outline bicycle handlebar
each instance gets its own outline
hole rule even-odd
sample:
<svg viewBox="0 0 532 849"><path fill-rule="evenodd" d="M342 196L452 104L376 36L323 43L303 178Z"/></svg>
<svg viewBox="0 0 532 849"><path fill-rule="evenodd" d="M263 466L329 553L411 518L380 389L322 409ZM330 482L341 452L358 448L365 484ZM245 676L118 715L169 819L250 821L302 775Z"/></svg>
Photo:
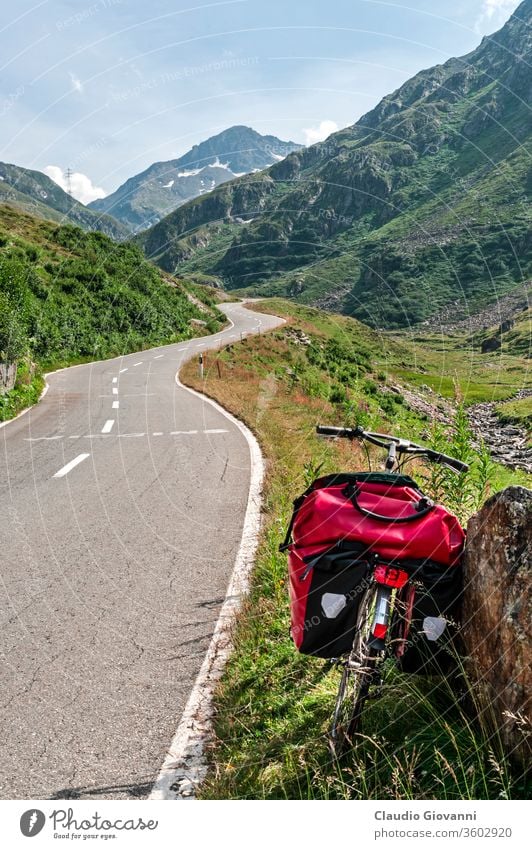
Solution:
<svg viewBox="0 0 532 849"><path fill-rule="evenodd" d="M338 438L357 439L364 439L380 447L389 448L391 444L395 444L395 448L398 453L417 455L424 457L430 461L444 465L459 473L465 472L469 469L468 465L457 459L393 435L364 431L361 427L346 428L318 425L315 431L320 435Z"/></svg>

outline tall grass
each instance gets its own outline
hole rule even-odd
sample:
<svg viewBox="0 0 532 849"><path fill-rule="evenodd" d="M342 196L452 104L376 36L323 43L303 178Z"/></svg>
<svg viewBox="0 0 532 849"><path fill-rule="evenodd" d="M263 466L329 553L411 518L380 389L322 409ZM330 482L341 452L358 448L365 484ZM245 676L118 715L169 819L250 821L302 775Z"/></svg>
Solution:
<svg viewBox="0 0 532 849"><path fill-rule="evenodd" d="M488 712L476 704L476 695L463 674L445 678L405 675L387 660L382 697L368 701L356 747L340 761L331 758L326 737L339 681L339 671L330 662L298 655L290 639L286 557L279 553L294 499L316 476L343 468L366 468L362 448L341 442L323 443L315 438L316 420L341 424L342 404L321 391L329 374L313 364L312 393L301 380L294 386L286 375L286 365L301 356L299 349L291 349L280 331L263 340L254 339L223 354L225 380L220 381L214 368L202 387L255 427L269 461L264 507L265 523L251 588L234 635L234 650L217 692L215 727L217 741L212 753L212 769L201 791L204 798L325 799L441 799L520 798L526 795L523 778L510 763L498 736L492 736ZM430 438L433 446L472 465L468 474L460 476L438 466L418 467L413 473L431 495L447 504L464 521L500 482L501 469L492 464L483 446L475 447L464 411L461 407L448 427L434 426ZM427 425L400 405L393 425L407 436L421 434ZM378 401L369 384L365 395L353 395L356 403L366 402L371 416L378 417ZM269 393L267 416L261 404L266 374L277 375L276 394ZM191 365L182 377L201 387ZM335 319L320 315L322 333ZM391 424L381 416L374 424L388 430ZM506 471L503 485L517 479L514 472Z"/></svg>
<svg viewBox="0 0 532 849"><path fill-rule="evenodd" d="M431 464L427 471L421 474L428 492L437 501L445 504L464 523L480 508L493 489L496 469L486 445L481 439L476 446L474 434L470 426L464 405L459 403L452 420L447 426L434 422L430 436L430 447L453 457L469 465L469 471L459 474L440 464Z"/></svg>

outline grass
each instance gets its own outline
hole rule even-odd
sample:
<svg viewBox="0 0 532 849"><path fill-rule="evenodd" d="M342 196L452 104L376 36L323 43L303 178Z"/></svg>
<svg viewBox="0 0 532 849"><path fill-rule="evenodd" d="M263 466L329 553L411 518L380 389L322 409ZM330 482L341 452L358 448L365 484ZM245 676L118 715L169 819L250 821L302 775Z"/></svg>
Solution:
<svg viewBox="0 0 532 849"><path fill-rule="evenodd" d="M401 799L522 798L526 792L522 778L511 769L498 738L491 735L488 725L472 721L447 681L404 676L389 667L384 697L369 705L358 750L341 764L330 760L325 737L339 675L327 662L298 655L289 638L289 610L286 580L286 557L278 552L291 510L291 502L316 474L341 469L357 470L368 466L360 447L319 442L313 433L317 421L340 423L350 416L362 416L370 424L403 433L430 436L426 422L399 403L385 413L373 357L385 353L381 338L351 320L280 302L267 307L288 317L289 325L263 337L254 337L208 357L205 378L200 382L194 364L187 365L180 376L186 383L207 392L249 425L257 435L267 460L263 531L250 591L234 634L234 650L216 695L216 738L210 773L202 789L203 798L326 799ZM339 391L344 365L332 358L324 368L314 349L334 351L336 341L350 354L355 339L360 361L346 363L353 372L344 398ZM531 479L498 466L491 481L492 489ZM390 339L390 360L405 353L399 342ZM294 329L310 336L310 347L297 342Z"/></svg>
<svg viewBox="0 0 532 849"><path fill-rule="evenodd" d="M346 334L353 339L354 344L368 351L372 360L372 370L383 375L392 383L396 381L415 390L429 390L451 400L459 396L466 405L487 401L503 401L515 395L519 390L532 387L529 358L522 355L497 351L482 355L465 333L452 335L416 332L392 333L373 329L354 320L346 320L339 316L332 317L312 307L296 307L279 298L261 302L259 309L286 317L296 313L303 328L318 330L326 327L340 342Z"/></svg>
<svg viewBox="0 0 532 849"><path fill-rule="evenodd" d="M0 422L13 418L23 410L37 403L44 387L44 379L39 369L35 369L28 361L24 361L19 364L15 386L12 390L0 396Z"/></svg>
<svg viewBox="0 0 532 849"><path fill-rule="evenodd" d="M524 426L530 432L532 429L532 395L522 398L496 405L496 411L501 421L506 422L513 423Z"/></svg>

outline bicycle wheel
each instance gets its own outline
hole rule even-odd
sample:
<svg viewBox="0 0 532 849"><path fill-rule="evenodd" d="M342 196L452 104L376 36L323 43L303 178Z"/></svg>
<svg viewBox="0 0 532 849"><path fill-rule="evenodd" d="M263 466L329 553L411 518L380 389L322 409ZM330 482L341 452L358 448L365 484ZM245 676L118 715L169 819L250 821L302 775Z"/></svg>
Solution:
<svg viewBox="0 0 532 849"><path fill-rule="evenodd" d="M355 635L352 649L348 658L343 663L343 670L329 735L329 743L334 756L339 757L352 743L352 739L360 723L360 718L374 675L379 651L369 648L368 644L375 608L377 586L373 583L366 589L359 605Z"/></svg>

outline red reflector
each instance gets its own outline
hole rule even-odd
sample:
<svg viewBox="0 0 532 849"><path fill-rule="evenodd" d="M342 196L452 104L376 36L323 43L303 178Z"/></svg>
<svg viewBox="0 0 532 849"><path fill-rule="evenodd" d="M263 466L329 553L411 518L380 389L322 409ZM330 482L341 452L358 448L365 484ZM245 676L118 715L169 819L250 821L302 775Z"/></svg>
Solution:
<svg viewBox="0 0 532 849"><path fill-rule="evenodd" d="M377 638L381 639L385 638L387 630L387 624L381 624L377 623L374 628L373 635Z"/></svg>
<svg viewBox="0 0 532 849"><path fill-rule="evenodd" d="M409 577L408 573L398 568L380 564L375 569L374 576L377 583L394 588L399 588L403 586L407 583Z"/></svg>

